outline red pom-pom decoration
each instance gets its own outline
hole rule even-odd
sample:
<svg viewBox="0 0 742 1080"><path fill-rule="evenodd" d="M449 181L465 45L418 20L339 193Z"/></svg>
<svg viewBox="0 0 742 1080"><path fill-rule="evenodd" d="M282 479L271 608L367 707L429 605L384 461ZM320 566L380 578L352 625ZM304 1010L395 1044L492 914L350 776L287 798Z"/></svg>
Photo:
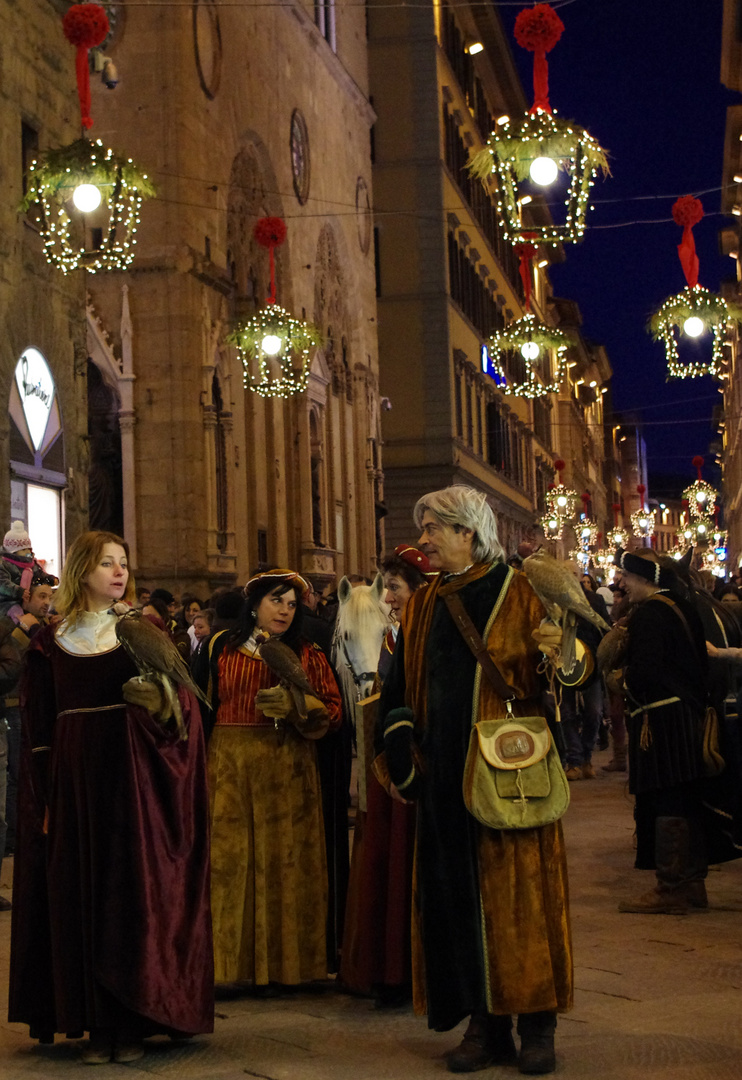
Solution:
<svg viewBox="0 0 742 1080"><path fill-rule="evenodd" d="M273 248L282 245L286 239L287 229L286 225L282 218L278 217L266 217L260 219L256 224L254 230L254 236L257 243L266 248Z"/></svg>
<svg viewBox="0 0 742 1080"><path fill-rule="evenodd" d="M515 38L519 45L529 51L545 53L553 49L559 40L564 30L563 22L553 9L547 4L538 4L533 7L521 11L516 18L514 30Z"/></svg>
<svg viewBox="0 0 742 1080"><path fill-rule="evenodd" d="M621 504L617 503L613 503L615 504L612 504L612 509L617 512L621 510Z"/></svg>
<svg viewBox="0 0 742 1080"><path fill-rule="evenodd" d="M66 38L76 49L76 74L82 126L87 129L91 127L93 122L90 113L91 102L89 77L88 50L101 44L109 33L109 21L104 8L98 4L81 3L72 5L63 17L62 27Z"/></svg>
<svg viewBox="0 0 742 1080"><path fill-rule="evenodd" d="M646 486L642 484L638 485L637 486L636 491L641 495L643 495L646 491Z"/></svg>
<svg viewBox="0 0 742 1080"><path fill-rule="evenodd" d="M554 463L554 467L557 471L561 473L566 467L566 462L561 459L557 459Z"/></svg>
<svg viewBox="0 0 742 1080"><path fill-rule="evenodd" d="M678 226L685 228L692 227L699 222L703 218L704 214L703 206L700 200L692 196L688 195L679 198L672 207L672 215L675 222Z"/></svg>
<svg viewBox="0 0 742 1080"><path fill-rule="evenodd" d="M107 15L103 7L98 4L80 3L72 6L64 15L62 25L65 36L70 43L76 47L87 49L100 45L105 39L109 32L109 23Z"/></svg>
<svg viewBox="0 0 742 1080"><path fill-rule="evenodd" d="M702 455L697 455L693 457L692 462L693 467L698 468L696 469L703 467L705 460Z"/></svg>

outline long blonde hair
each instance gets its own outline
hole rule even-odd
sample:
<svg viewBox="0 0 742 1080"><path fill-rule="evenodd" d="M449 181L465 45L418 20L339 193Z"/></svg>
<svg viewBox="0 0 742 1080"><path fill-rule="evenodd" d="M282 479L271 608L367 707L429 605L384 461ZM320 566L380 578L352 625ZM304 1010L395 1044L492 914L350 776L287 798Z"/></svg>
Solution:
<svg viewBox="0 0 742 1080"><path fill-rule="evenodd" d="M61 575L60 584L54 596L54 608L57 613L72 622L76 620L78 613L86 609L86 600L85 579L98 565L105 545L111 543L123 547L128 563L129 549L125 540L112 532L104 531L89 531L80 535L70 546ZM133 575L130 573L122 600L133 603L135 598L135 585Z"/></svg>

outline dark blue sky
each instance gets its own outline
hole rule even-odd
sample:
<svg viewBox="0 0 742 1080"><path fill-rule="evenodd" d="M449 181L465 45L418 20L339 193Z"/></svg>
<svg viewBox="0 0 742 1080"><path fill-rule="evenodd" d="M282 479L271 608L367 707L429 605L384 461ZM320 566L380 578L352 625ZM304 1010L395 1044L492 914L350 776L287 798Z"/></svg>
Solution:
<svg viewBox="0 0 742 1080"><path fill-rule="evenodd" d="M566 27L561 40L549 56L551 105L562 115L586 127L610 153L612 178L597 181L593 190L595 208L583 243L566 247L567 262L551 270L555 293L575 299L583 312L585 336L605 345L614 370L613 395L616 409L641 409L652 474L687 473L689 483L696 475L689 461L697 453L706 453L716 430L706 422L722 399L712 378L666 381L665 349L645 332L647 319L666 297L686 285L676 251L683 231L671 220L671 206L679 194L700 195L707 216L693 229L700 261L699 283L715 291L735 270L731 259L719 253L718 232L730 220L719 213L721 196L720 189L726 107L740 99L720 84L722 0L552 0ZM532 58L512 38L512 26L520 7L498 5L529 95L532 87ZM652 219L670 219L665 223L606 228L602 226Z"/></svg>

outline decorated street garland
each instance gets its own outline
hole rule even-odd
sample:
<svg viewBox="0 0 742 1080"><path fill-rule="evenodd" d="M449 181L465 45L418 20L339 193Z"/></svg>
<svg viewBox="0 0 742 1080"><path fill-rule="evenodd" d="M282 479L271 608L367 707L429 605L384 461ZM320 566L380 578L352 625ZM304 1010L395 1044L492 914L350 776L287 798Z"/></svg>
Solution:
<svg viewBox="0 0 742 1080"><path fill-rule="evenodd" d="M502 381L501 387L505 394L534 399L559 390L566 370L566 352L573 341L572 337L563 331L539 322L530 311L507 327L494 333L488 340L488 348L496 370ZM525 362L526 378L520 382L509 381L503 356L508 353L518 353ZM554 370L551 381L542 381L537 364L546 350L554 355Z"/></svg>
<svg viewBox="0 0 742 1080"><path fill-rule="evenodd" d="M696 455L692 460L692 464L697 470L697 479L683 491L682 496L683 500L688 503L688 509L691 522L700 519L709 518L713 516L719 494L713 485L703 479L702 470L704 463L704 458L700 455Z"/></svg>
<svg viewBox="0 0 742 1080"><path fill-rule="evenodd" d="M641 539L651 538L655 531L656 519L656 510L645 509L644 496L646 489L645 485L639 484L636 489L640 496L641 502L641 508L633 513L630 519L634 536Z"/></svg>
<svg viewBox="0 0 742 1080"><path fill-rule="evenodd" d="M228 342L235 345L243 365L243 385L264 397L288 397L305 391L312 357L322 342L321 335L315 327L293 317L276 302L274 249L282 244L286 237L286 224L280 217L266 217L257 222L254 231L255 240L269 251L270 263L270 293L266 300L266 306L250 319L237 325L227 338Z"/></svg>
<svg viewBox="0 0 742 1080"><path fill-rule="evenodd" d="M513 242L519 241L529 232L536 235L538 242L554 246L567 242L577 242L583 236L591 186L599 169L606 175L610 172L605 151L587 131L575 123L558 118L549 104L547 53L556 45L564 29L561 19L548 4L539 4L520 12L515 22L515 38L522 47L534 53L534 104L520 123L506 122L491 134L484 149L473 155L469 163L470 174L483 181L495 173L498 183L498 213L505 238ZM568 189L564 200L566 215L563 224L524 225L521 212L522 204L518 190L519 184L528 178L540 186L547 186L557 179L560 170L568 176Z"/></svg>
<svg viewBox="0 0 742 1080"><path fill-rule="evenodd" d="M559 484L548 489L545 495L545 502L547 513L552 516L558 516L564 523L572 521L574 517L576 504L578 497L577 492L566 487L563 482L563 472L566 467L566 462L562 459L556 459L553 466L559 475Z"/></svg>
<svg viewBox="0 0 742 1080"><path fill-rule="evenodd" d="M563 537L564 520L558 513L547 513L541 516L539 520L539 525L547 539L559 540Z"/></svg>
<svg viewBox="0 0 742 1080"><path fill-rule="evenodd" d="M626 549L629 542L629 533L623 526L619 525L619 515L621 511L621 503L613 503L612 508L614 515L614 526L607 534L607 540L612 548L617 548Z"/></svg>
<svg viewBox="0 0 742 1080"><path fill-rule="evenodd" d="M126 269L133 260L136 233L142 201L156 194L154 185L132 160L116 154L99 140L92 142L84 137L69 145L47 151L31 164L28 174L28 189L21 207L24 212L35 204L39 204L39 225L47 261L64 273L82 267L92 272Z"/></svg>
<svg viewBox="0 0 742 1080"><path fill-rule="evenodd" d="M83 137L68 145L46 151L31 165L27 176L28 188L20 209L26 213L35 203L39 206L38 224L47 262L64 273L80 268L91 271L124 270L132 263L142 201L156 194L154 185L132 160L104 147L101 141L91 142L84 134L92 125L88 51L103 43L110 31L108 16L100 3L78 3L69 7L62 20L63 33L76 50L76 77Z"/></svg>
<svg viewBox="0 0 742 1080"><path fill-rule="evenodd" d="M693 378L708 374L717 375L722 365L726 330L730 323L742 321L742 309L698 284L699 264L692 229L703 217L703 207L700 200L691 196L683 196L674 203L672 211L675 222L683 228L683 236L677 251L686 280L686 287L678 293L668 297L650 319L649 330L654 340L661 340L664 346L668 368L668 378ZM680 358L681 330L690 340L698 339L710 329L712 337L711 354L702 359Z"/></svg>

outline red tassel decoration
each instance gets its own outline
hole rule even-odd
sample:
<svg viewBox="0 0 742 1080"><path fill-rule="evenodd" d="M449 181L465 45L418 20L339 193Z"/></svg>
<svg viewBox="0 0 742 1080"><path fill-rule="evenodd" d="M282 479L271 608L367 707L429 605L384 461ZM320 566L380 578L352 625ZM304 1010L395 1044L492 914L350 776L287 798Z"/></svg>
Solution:
<svg viewBox="0 0 742 1080"><path fill-rule="evenodd" d="M704 456L697 455L693 457L692 462L693 467L695 467L697 471L697 478L700 482L703 478L702 473L702 469L705 462Z"/></svg>
<svg viewBox="0 0 742 1080"><path fill-rule="evenodd" d="M566 466L565 460L560 459L554 460L554 469L558 472L559 476L559 480L560 486L563 482L562 477L562 473Z"/></svg>
<svg viewBox="0 0 742 1080"><path fill-rule="evenodd" d="M646 491L646 486L642 484L637 485L636 492L640 495L641 503L641 510L644 511L644 495Z"/></svg>
<svg viewBox="0 0 742 1080"><path fill-rule="evenodd" d="M279 217L266 217L258 220L254 229L254 236L257 243L269 250L270 266L270 294L265 303L276 304L275 283L275 270L274 249L283 244L286 238L287 230L285 222Z"/></svg>
<svg viewBox="0 0 742 1080"><path fill-rule="evenodd" d="M692 229L704 216L703 206L700 200L692 196L685 196L678 199L673 206L672 215L675 222L684 229L681 242L678 246L678 254L688 286L692 288L697 285L699 273L699 261L696 251Z"/></svg>
<svg viewBox="0 0 742 1080"><path fill-rule="evenodd" d="M547 53L557 44L564 30L563 22L553 9L547 4L541 3L520 12L516 18L514 30L516 40L520 46L534 53L534 104L529 112L533 113L539 110L551 113L549 98Z"/></svg>
<svg viewBox="0 0 742 1080"><path fill-rule="evenodd" d="M86 3L72 5L63 17L62 26L64 34L68 41L76 47L76 75L81 114L81 125L88 130L94 122L90 116L91 100L89 74L88 50L102 44L109 32L109 21L104 9L100 4Z"/></svg>
<svg viewBox="0 0 742 1080"><path fill-rule="evenodd" d="M524 290L526 312L530 312L530 302L532 287L531 260L537 253L537 249L536 245L530 242L522 242L514 245L515 253L520 257L519 270Z"/></svg>

